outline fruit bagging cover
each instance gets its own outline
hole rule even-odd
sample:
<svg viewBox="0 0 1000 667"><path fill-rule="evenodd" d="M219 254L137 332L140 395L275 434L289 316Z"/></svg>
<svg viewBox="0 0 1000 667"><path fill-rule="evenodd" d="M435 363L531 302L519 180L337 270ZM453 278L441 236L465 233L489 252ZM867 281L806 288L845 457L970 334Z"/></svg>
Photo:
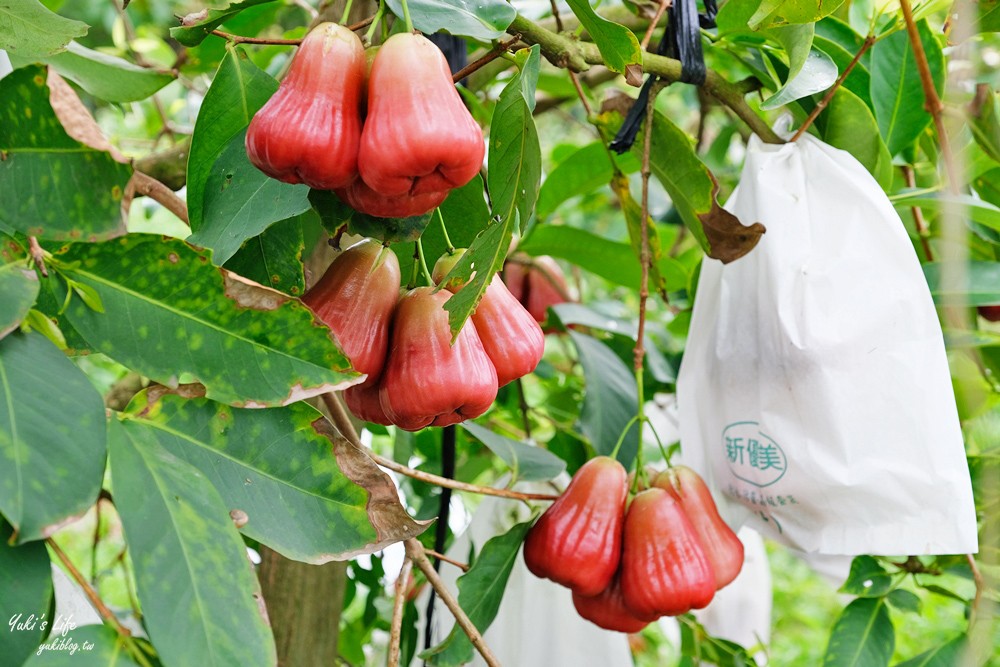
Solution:
<svg viewBox="0 0 1000 667"><path fill-rule="evenodd" d="M900 218L876 181L851 155L807 135L796 142L778 146L751 139L740 184L725 207L746 224L761 221L768 230L753 252L727 265L707 257L702 265L687 346L677 382L683 458L708 480L729 522L749 525L771 538L810 553L888 555L973 553L977 550L976 518L971 485L940 324L921 267Z"/></svg>

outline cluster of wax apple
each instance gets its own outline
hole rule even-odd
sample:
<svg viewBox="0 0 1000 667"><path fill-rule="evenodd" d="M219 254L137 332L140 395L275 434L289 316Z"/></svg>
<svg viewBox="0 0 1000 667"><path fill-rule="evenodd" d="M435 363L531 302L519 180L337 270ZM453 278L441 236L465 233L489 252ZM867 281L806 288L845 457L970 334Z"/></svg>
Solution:
<svg viewBox="0 0 1000 667"><path fill-rule="evenodd" d="M485 152L482 131L464 105L454 85L446 59L437 46L421 35L408 33L392 35L381 47L368 49L367 56L359 37L345 27L325 22L312 30L304 39L275 95L253 117L246 135L246 151L251 162L269 176L288 183L304 183L315 189L332 190L353 209L376 217L405 217L426 213L442 203L451 189L467 184L480 170Z"/></svg>
<svg viewBox="0 0 1000 667"><path fill-rule="evenodd" d="M496 398L498 387L535 370L544 350L544 336L538 324L498 277L494 275L474 313L452 343L448 314L442 305L461 286L449 284L439 291L432 287L421 287L400 293L400 268L395 254L377 241L364 240L341 252L318 283L302 299L333 332L355 370L367 374L365 381L344 391L345 402L356 416L366 421L416 430L429 426L444 426L482 415ZM439 283L461 255L458 251L440 258L432 274Z"/></svg>
<svg viewBox="0 0 1000 667"><path fill-rule="evenodd" d="M622 465L610 457L595 457L581 467L559 499L543 514L529 532L524 545L524 559L531 573L571 588L576 609L581 616L606 629L633 634L663 615L677 615L707 606L717 590L729 584L741 570L744 555L742 543L720 517L710 493L703 480L691 469L679 465L655 476L650 487L639 492L627 503L628 477Z"/></svg>
<svg viewBox="0 0 1000 667"><path fill-rule="evenodd" d="M503 271L503 280L511 293L528 311L539 324L545 322L548 308L569 300L567 283L563 271L553 258L548 256L529 257L521 253L516 253L506 261ZM544 333L552 333L556 329L546 328Z"/></svg>

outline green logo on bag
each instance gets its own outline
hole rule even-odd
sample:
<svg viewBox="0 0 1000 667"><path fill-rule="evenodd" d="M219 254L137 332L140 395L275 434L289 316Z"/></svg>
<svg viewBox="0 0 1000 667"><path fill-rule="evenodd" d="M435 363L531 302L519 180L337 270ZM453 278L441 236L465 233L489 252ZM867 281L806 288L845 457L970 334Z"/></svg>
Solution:
<svg viewBox="0 0 1000 667"><path fill-rule="evenodd" d="M730 423L723 431L723 442L729 467L734 476L755 486L764 487L772 485L784 475L787 465L787 459L781 447L769 436L759 431L759 422L747 421Z"/></svg>

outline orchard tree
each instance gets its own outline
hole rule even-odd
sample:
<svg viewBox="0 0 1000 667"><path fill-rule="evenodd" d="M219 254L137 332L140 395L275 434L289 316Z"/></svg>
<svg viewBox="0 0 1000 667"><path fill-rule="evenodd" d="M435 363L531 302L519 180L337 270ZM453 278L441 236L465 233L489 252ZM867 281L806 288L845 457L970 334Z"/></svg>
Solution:
<svg viewBox="0 0 1000 667"><path fill-rule="evenodd" d="M602 626L633 633L636 664L755 664L910 665L995 664L1000 563L1000 147L1000 7L995 0L756 0L590 3L408 0L239 0L214 8L196 1L7 0L0 4L0 606L2 665L200 665L465 664L475 656L499 665L482 635L493 622L521 544L531 572L572 587L580 614ZM771 646L744 646L710 635L691 613L737 575L743 552L697 473L671 463L679 444L655 431L653 398L674 395L703 261L737 262L767 240L766 226L726 212L752 134L769 145L797 140L806 133L848 153L869 171L899 213L941 316L981 527L979 555L857 555L837 598L774 544L775 632ZM530 517L471 553L456 593L436 573L451 541L453 491L471 512L483 495L531 508ZM104 622L77 628L55 616L53 564L70 576ZM434 647L418 637L414 591L423 585L445 600L456 628ZM674 579L635 554L665 550L685 567ZM652 618L678 616L681 642L671 647ZM384 571L384 549L405 547L402 570ZM945 269L958 263L966 280L956 285Z"/></svg>

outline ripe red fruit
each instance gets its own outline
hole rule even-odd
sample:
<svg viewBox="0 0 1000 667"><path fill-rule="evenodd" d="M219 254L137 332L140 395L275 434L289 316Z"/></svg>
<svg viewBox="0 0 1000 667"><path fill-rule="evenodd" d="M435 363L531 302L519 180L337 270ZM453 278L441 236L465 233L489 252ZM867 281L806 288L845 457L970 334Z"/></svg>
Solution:
<svg viewBox="0 0 1000 667"><path fill-rule="evenodd" d="M628 633L637 633L647 626L653 619L646 620L638 618L625 606L619 578L615 576L610 585L598 595L589 597L583 596L576 592L572 594L573 603L580 616L607 630Z"/></svg>
<svg viewBox="0 0 1000 667"><path fill-rule="evenodd" d="M529 257L521 255L506 263L503 272L503 279L512 295L523 305L537 322L541 323L546 320L548 308L567 301L569 292L564 273L554 259L548 256ZM546 333L550 333L554 330L546 329Z"/></svg>
<svg viewBox="0 0 1000 667"><path fill-rule="evenodd" d="M431 211L441 204L447 197L449 191L435 192L428 192L416 195L405 194L397 196L382 195L373 190L359 178L348 187L335 189L335 193L342 201L355 210L372 216L384 218L402 218L421 215Z"/></svg>
<svg viewBox="0 0 1000 667"><path fill-rule="evenodd" d="M360 114L360 95L365 73L364 49L357 35L343 27L332 23L323 23L311 31L303 41L279 89L251 120L246 137L246 149L250 161L268 176L289 183L304 183L318 190L346 187L358 177L357 162L362 125Z"/></svg>
<svg viewBox="0 0 1000 667"><path fill-rule="evenodd" d="M693 470L685 466L676 466L659 474L653 485L665 489L678 501L694 528L715 575L716 589L720 589L734 580L741 570L744 560L744 547L739 538L725 522L719 514L713 498L703 479Z"/></svg>
<svg viewBox="0 0 1000 667"><path fill-rule="evenodd" d="M627 490L625 469L617 460L600 455L590 460L579 469L566 489L530 529L524 544L524 560L529 570L538 577L550 579L584 596L596 596L608 587L618 567L622 550L622 528Z"/></svg>
<svg viewBox="0 0 1000 667"><path fill-rule="evenodd" d="M512 296L498 275L493 277L473 315L472 319L485 351L496 369L499 387L534 371L544 352L544 336L538 324L518 301ZM439 283L459 260L464 251L460 250L452 255L444 255L437 261L432 272L433 281ZM449 290L457 292L461 285L446 285Z"/></svg>
<svg viewBox="0 0 1000 667"><path fill-rule="evenodd" d="M996 305L989 305L979 306L977 309L979 315L988 321L993 322L1000 322L1000 304Z"/></svg>
<svg viewBox="0 0 1000 667"><path fill-rule="evenodd" d="M366 383L365 385L357 385L347 388L343 393L345 403L352 414L363 421L384 425L392 424L391 420L386 416L381 406L379 396L380 386L376 384L370 386Z"/></svg>
<svg viewBox="0 0 1000 667"><path fill-rule="evenodd" d="M452 346L447 311L442 307L450 295L446 292L436 292L430 287L421 287L410 291L401 298L397 306L392 328L390 350L381 382L380 403L387 417L400 428L413 431L429 426L445 426L479 416L489 408L497 394L496 372L484 351L475 328L470 322L465 325Z"/></svg>
<svg viewBox="0 0 1000 667"><path fill-rule="evenodd" d="M364 386L371 386L376 382L385 362L389 336L389 326L398 297L401 274L398 260L393 252L376 241L366 239L345 250L335 259L319 282L302 297L302 301L331 329L355 370L369 375Z"/></svg>
<svg viewBox="0 0 1000 667"><path fill-rule="evenodd" d="M714 574L699 541L697 533L678 502L665 490L654 487L641 492L634 497L626 514L621 565L621 584L625 605L635 616L646 618L681 614L690 610L703 608L712 600L716 589Z"/></svg>
<svg viewBox="0 0 1000 667"><path fill-rule="evenodd" d="M364 125L359 153L360 176L377 193L392 196L446 191L466 184L480 171L485 150L482 131L465 106L454 85L446 59L438 47L421 35L400 32L386 40L375 57L368 82L368 115Z"/></svg>

